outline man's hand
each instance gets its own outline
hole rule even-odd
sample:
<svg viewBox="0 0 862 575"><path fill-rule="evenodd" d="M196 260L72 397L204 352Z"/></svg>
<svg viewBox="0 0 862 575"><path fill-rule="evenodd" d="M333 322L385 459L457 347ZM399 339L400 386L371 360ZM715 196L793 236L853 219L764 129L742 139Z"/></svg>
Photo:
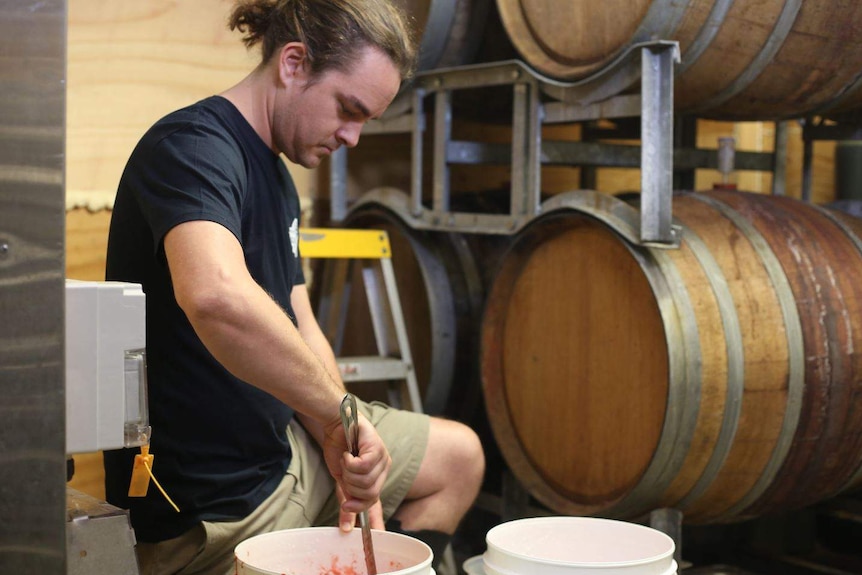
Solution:
<svg viewBox="0 0 862 575"><path fill-rule="evenodd" d="M391 459L385 446L373 425L359 412L359 454L355 457L349 453L341 419L332 422L325 427L323 450L325 461L330 472L336 481L341 505L339 523L343 530L349 531L355 523L355 515L364 510L369 509L369 518L372 528L383 529L382 508L379 503L380 494L391 464Z"/></svg>
<svg viewBox="0 0 862 575"><path fill-rule="evenodd" d="M372 529L385 530L385 524L381 500L378 499L368 510L368 519L369 525ZM342 531L348 532L359 525L358 520L358 514L340 509L339 514L339 526ZM345 499L342 491L339 486L336 486L336 491L339 502L343 503Z"/></svg>

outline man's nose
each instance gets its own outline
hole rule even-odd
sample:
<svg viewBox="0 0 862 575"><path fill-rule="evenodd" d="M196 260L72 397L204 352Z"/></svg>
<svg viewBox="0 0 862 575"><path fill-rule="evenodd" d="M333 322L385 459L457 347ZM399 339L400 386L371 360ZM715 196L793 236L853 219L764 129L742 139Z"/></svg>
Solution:
<svg viewBox="0 0 862 575"><path fill-rule="evenodd" d="M363 124L360 122L350 122L341 126L341 127L336 134L336 136L341 144L347 147L354 147L358 144Z"/></svg>

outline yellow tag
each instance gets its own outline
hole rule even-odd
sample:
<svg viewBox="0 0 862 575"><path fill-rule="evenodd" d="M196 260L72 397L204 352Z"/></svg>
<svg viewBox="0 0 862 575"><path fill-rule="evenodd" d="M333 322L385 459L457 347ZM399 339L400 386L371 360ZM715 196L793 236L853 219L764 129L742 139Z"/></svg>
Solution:
<svg viewBox="0 0 862 575"><path fill-rule="evenodd" d="M147 453L142 447L142 453L135 456L130 485L128 493L128 497L145 497L147 493L151 475L150 474L153 464L154 456Z"/></svg>
<svg viewBox="0 0 862 575"><path fill-rule="evenodd" d="M133 497L142 497L146 496L151 477L155 485L175 511L179 513L180 511L176 504L172 501L153 474L152 470L154 455L149 453L149 445L143 445L141 448L141 453L135 456L128 496Z"/></svg>

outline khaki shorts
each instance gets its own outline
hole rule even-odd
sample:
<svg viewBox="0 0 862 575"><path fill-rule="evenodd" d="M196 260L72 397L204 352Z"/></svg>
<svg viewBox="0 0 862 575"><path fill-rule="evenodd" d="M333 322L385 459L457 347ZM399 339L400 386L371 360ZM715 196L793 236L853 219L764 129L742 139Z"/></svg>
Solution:
<svg viewBox="0 0 862 575"><path fill-rule="evenodd" d="M277 489L249 517L233 522L203 522L179 537L158 543L137 543L137 552L141 575L205 575L218 574L233 575L235 571L233 549L242 541L258 534L284 529L337 524L339 506L334 493L334 481L329 473L317 444L294 419L287 430L293 456L285 477ZM375 426L391 455L392 465L381 495L385 519L390 518L405 497L418 473L428 440L429 416L406 411L396 410L379 403L365 404L360 401L360 409Z"/></svg>

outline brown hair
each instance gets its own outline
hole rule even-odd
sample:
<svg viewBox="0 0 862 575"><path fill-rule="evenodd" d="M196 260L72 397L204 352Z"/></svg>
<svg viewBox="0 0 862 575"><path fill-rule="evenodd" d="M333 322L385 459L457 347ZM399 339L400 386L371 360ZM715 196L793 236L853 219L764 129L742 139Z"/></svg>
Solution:
<svg viewBox="0 0 862 575"><path fill-rule="evenodd" d="M316 75L330 69L345 71L357 58L361 48L368 46L377 47L389 56L400 72L403 80L410 79L415 69L416 47L405 14L393 4L392 0L239 0L235 5L229 19L230 30L237 29L244 34L243 41L248 48L260 43L264 62L268 61L276 51L289 42L300 42L305 45L312 73Z"/></svg>

